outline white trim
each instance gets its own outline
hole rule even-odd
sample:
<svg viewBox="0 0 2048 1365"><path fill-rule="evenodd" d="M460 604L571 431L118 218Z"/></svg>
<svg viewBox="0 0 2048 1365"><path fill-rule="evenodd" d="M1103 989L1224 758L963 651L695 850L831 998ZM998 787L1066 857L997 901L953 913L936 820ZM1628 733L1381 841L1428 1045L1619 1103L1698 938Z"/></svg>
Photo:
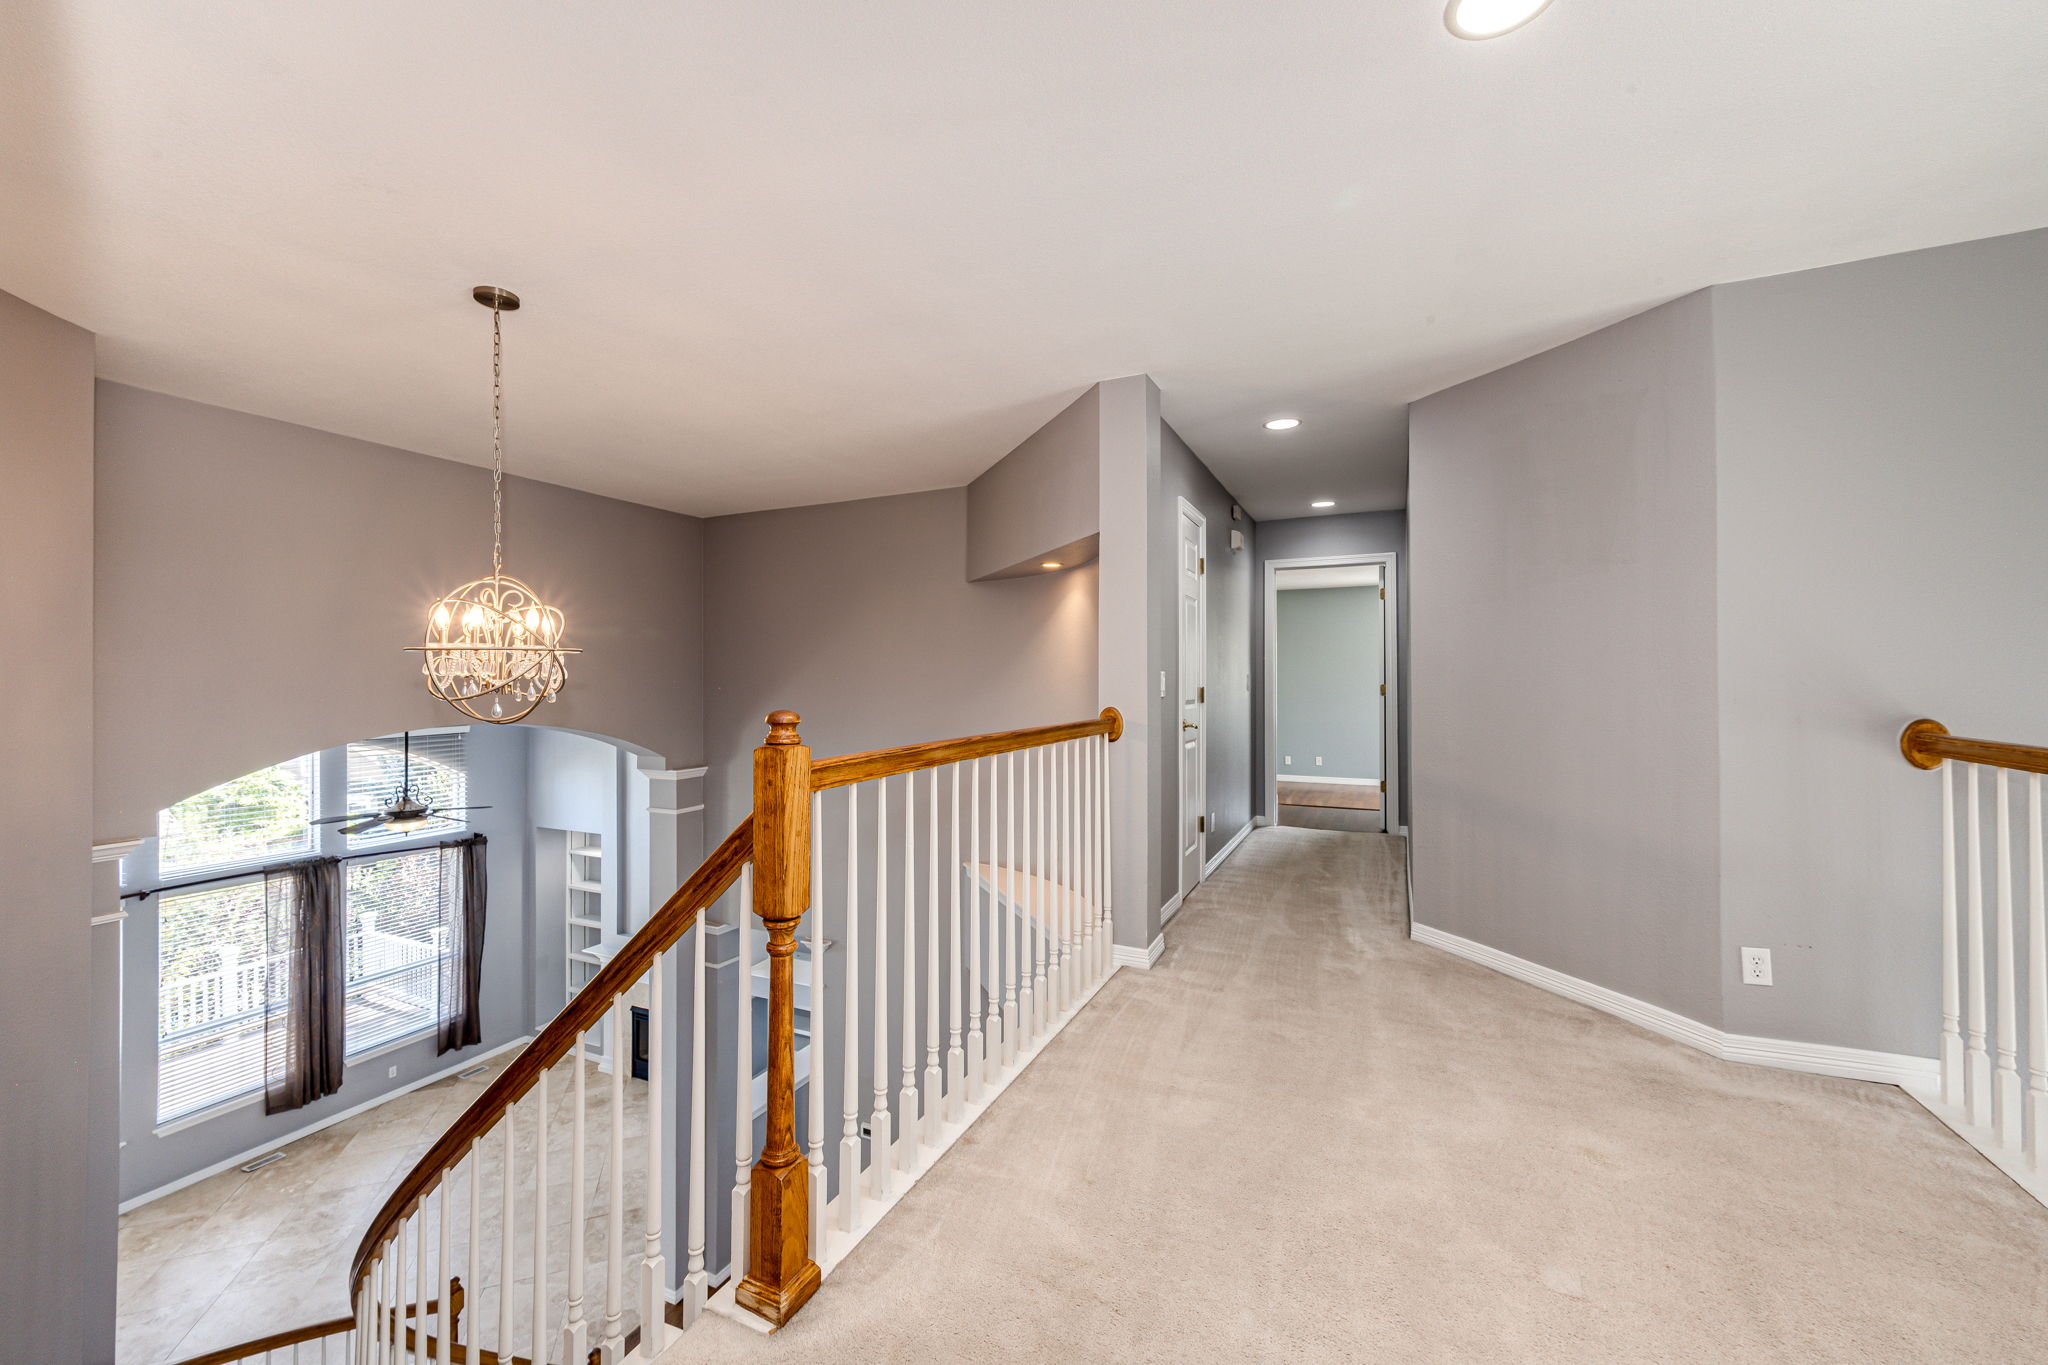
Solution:
<svg viewBox="0 0 2048 1365"><path fill-rule="evenodd" d="M642 769L643 774L651 780L671 780L676 781L700 778L708 774L708 767L700 767L666 770Z"/></svg>
<svg viewBox="0 0 2048 1365"><path fill-rule="evenodd" d="M1909 1090L1938 1084L1938 1060L1901 1054L1728 1033L1685 1016L1428 925L1412 924L1410 939L1437 948L1616 1017L1725 1061L1895 1085Z"/></svg>
<svg viewBox="0 0 2048 1365"><path fill-rule="evenodd" d="M1141 949L1118 944L1114 945L1113 962L1120 967L1128 967L1140 970L1148 970L1157 963L1164 950L1164 932L1155 937L1147 948Z"/></svg>
<svg viewBox="0 0 2048 1365"><path fill-rule="evenodd" d="M1377 786L1384 780L1379 778L1360 778L1329 776L1317 774L1287 773L1278 773L1278 779L1310 784Z"/></svg>
<svg viewBox="0 0 2048 1365"><path fill-rule="evenodd" d="M1180 675L1191 657L1200 661L1200 675L1194 682L1201 700L1196 703L1198 720L1195 741L1196 785L1201 791L1200 811L1208 810L1208 726L1211 713L1206 701L1209 594L1206 578L1208 518L1185 496L1177 496L1174 587L1176 630L1175 680L1178 693L1174 706L1174 720L1185 722L1189 680ZM1171 908L1178 910L1180 900L1207 876L1206 866L1198 860L1190 886L1185 850L1190 832L1186 828L1189 780L1184 759L1185 731L1177 725L1173 731L1178 807L1174 813L1176 880L1178 893ZM1185 615L1180 609L1184 567L1180 554L1182 523L1193 522L1198 559L1196 586L1196 613L1200 637L1190 650ZM1200 844L1205 817L1199 817L1195 841Z"/></svg>
<svg viewBox="0 0 2048 1365"><path fill-rule="evenodd" d="M140 846L146 840L139 838L109 841L93 844L91 850L91 862L98 863L117 861Z"/></svg>
<svg viewBox="0 0 2048 1365"><path fill-rule="evenodd" d="M1174 917L1183 906L1185 899L1185 894L1177 894L1161 907L1160 920L1162 927ZM1206 879L1207 871L1206 865L1202 876Z"/></svg>
<svg viewBox="0 0 2048 1365"><path fill-rule="evenodd" d="M1267 808L1277 820L1279 768L1277 712L1278 668L1277 617L1278 569L1376 563L1382 567L1382 666L1386 691L1382 700L1381 735L1384 794L1381 813L1382 827L1405 833L1406 802L1399 765L1399 741L1401 708L1398 609L1398 551L1266 560L1263 585L1264 622L1263 715L1254 718L1265 736L1263 772L1254 776L1262 783ZM1300 781L1335 780L1288 774ZM1392 823L1397 816L1405 823L1397 826Z"/></svg>
<svg viewBox="0 0 2048 1365"><path fill-rule="evenodd" d="M89 921L90 926L95 927L106 924L117 923L128 918L128 911L119 909L94 916Z"/></svg>
<svg viewBox="0 0 2048 1365"><path fill-rule="evenodd" d="M1210 858L1205 865L1204 877L1211 875L1243 842L1258 822L1254 820L1248 820L1226 844L1226 845Z"/></svg>
<svg viewBox="0 0 2048 1365"><path fill-rule="evenodd" d="M648 807L646 813L652 815L661 815L676 816L700 812L706 809L705 804L699 804L680 808Z"/></svg>
<svg viewBox="0 0 2048 1365"><path fill-rule="evenodd" d="M382 1093L362 1103L182 1177L119 1204L116 1213L124 1213L287 1145L405 1094L441 1080L510 1051L522 1048L533 1040L529 1034L510 1041L486 1053L463 1057L444 1069ZM251 1101L242 1099L234 1104L200 1112L153 1131L158 1136Z"/></svg>

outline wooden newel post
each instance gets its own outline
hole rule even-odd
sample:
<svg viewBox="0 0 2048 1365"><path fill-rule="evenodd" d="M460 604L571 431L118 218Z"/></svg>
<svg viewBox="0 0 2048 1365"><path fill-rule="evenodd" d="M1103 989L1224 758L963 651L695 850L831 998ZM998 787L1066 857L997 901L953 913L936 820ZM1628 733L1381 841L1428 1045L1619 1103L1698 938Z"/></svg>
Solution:
<svg viewBox="0 0 2048 1365"><path fill-rule="evenodd" d="M808 1247L809 1209L808 1168L795 1137L794 1016L793 961L798 923L810 902L811 751L798 737L799 715L782 710L768 715L769 736L755 751L753 908L768 932L767 952L770 966L766 1128L762 1153L751 1174L748 1265L735 1302L779 1326L791 1319L817 1288L822 1277Z"/></svg>

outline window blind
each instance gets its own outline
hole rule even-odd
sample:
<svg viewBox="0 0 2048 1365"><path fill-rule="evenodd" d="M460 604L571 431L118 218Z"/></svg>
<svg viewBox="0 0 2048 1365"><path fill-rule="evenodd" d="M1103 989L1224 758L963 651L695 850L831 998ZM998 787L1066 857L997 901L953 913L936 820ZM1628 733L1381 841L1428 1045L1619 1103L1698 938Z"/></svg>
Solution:
<svg viewBox="0 0 2048 1365"><path fill-rule="evenodd" d="M159 813L158 867L163 874L183 874L253 862L271 861L313 852L315 835L311 827L317 787L317 755L306 755L242 776L185 800Z"/></svg>
<svg viewBox="0 0 2048 1365"><path fill-rule="evenodd" d="M157 1123L167 1122L261 1088L264 1076L264 1012L266 985L265 887L261 877L228 885L163 896L159 906L159 994Z"/></svg>
<svg viewBox="0 0 2048 1365"><path fill-rule="evenodd" d="M437 809L468 805L464 731L447 732L415 733L411 738L411 776L419 797ZM348 787L346 811L372 813L384 808L395 798L404 782L405 762L402 736L350 743L347 750ZM467 815L455 814L421 832L395 833L382 828L349 837L350 848L372 847L428 834L452 836L467 826Z"/></svg>
<svg viewBox="0 0 2048 1365"><path fill-rule="evenodd" d="M440 961L448 945L448 917L456 911L453 888L444 894L441 849L426 849L351 863L346 870L348 929L348 979L345 1022L348 1055L352 1056L435 1026Z"/></svg>

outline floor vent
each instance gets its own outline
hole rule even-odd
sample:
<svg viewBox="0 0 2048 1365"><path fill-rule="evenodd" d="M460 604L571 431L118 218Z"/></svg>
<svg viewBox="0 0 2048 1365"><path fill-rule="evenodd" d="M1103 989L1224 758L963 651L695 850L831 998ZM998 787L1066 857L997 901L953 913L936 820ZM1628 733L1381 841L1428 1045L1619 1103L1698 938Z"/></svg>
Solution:
<svg viewBox="0 0 2048 1365"><path fill-rule="evenodd" d="M469 1079L486 1073L492 1068L487 1064L481 1064L457 1073L456 1079Z"/></svg>
<svg viewBox="0 0 2048 1365"><path fill-rule="evenodd" d="M239 1168L242 1172L252 1173L286 1159L287 1152L280 1150L261 1157Z"/></svg>

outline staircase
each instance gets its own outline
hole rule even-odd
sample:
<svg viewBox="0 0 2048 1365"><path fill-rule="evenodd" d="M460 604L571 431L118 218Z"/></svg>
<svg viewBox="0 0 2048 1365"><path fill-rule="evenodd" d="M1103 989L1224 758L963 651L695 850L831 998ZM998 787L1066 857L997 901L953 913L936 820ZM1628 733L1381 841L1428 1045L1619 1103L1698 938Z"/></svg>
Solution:
<svg viewBox="0 0 2048 1365"><path fill-rule="evenodd" d="M847 1256L1117 970L1111 952L1108 747L1123 731L1112 708L1086 721L813 760L794 713L776 712L754 757L754 807L675 893L401 1179L364 1234L349 1276L353 1314L189 1359L180 1365L405 1365L442 1360L499 1365L605 1365L656 1358L708 1311L771 1330L790 1320ZM768 982L764 1056L755 1056L757 955ZM645 1082L627 1041L645 1010ZM798 1051L798 952L809 1043Z"/></svg>

